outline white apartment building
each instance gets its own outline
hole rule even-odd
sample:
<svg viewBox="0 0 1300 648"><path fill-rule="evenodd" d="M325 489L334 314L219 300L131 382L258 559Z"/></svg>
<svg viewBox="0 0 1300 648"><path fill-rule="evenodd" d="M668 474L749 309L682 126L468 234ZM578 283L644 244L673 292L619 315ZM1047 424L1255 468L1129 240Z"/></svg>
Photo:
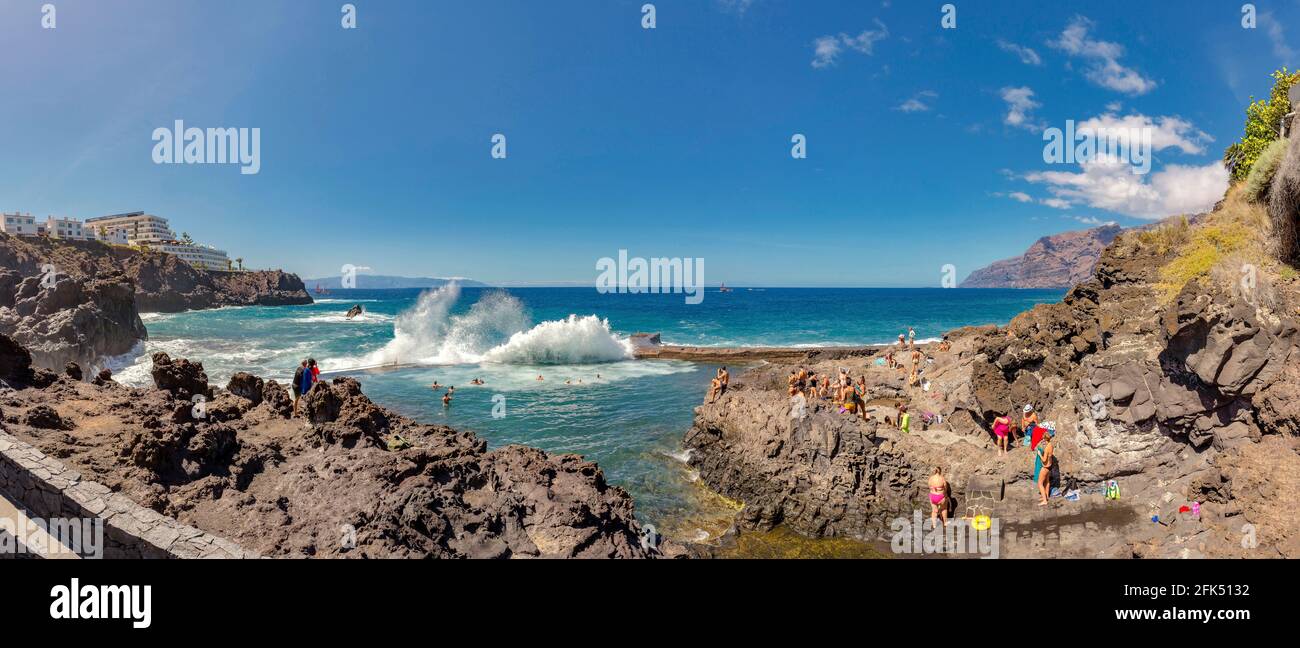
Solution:
<svg viewBox="0 0 1300 648"><path fill-rule="evenodd" d="M208 270L226 271L232 268L226 251L210 246L177 241L167 219L139 212L134 212L87 219L84 223L75 219L50 216L44 222L38 223L32 214L3 213L3 231L11 235L40 236L68 240L95 240L118 245L146 245L150 248L173 255L195 267Z"/></svg>
<svg viewBox="0 0 1300 648"><path fill-rule="evenodd" d="M14 213L3 213L3 231L8 234L16 236L35 236L39 233L38 226L34 217L29 213L25 214L14 212Z"/></svg>
<svg viewBox="0 0 1300 648"><path fill-rule="evenodd" d="M226 271L230 269L230 262L226 252L211 246L184 243L172 241L151 246L154 249L176 256L193 266L207 270Z"/></svg>
<svg viewBox="0 0 1300 648"><path fill-rule="evenodd" d="M44 232L52 238L75 240L86 240L94 237L88 237L87 234L83 229L83 225L79 220L68 218L60 218L49 216L44 226Z"/></svg>
<svg viewBox="0 0 1300 648"><path fill-rule="evenodd" d="M175 235L169 226L167 219L139 212L127 213L90 218L85 221L85 226L94 228L97 232L102 229L110 233L120 230L125 232L129 243L133 245L145 244L150 246L175 240Z"/></svg>

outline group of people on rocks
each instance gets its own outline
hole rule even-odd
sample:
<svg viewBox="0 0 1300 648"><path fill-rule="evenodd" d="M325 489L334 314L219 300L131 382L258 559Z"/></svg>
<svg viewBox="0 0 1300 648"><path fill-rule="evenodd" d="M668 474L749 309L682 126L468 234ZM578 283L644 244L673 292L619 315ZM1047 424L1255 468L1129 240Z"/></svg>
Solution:
<svg viewBox="0 0 1300 648"><path fill-rule="evenodd" d="M867 419L866 401L868 390L865 374L854 381L847 369L840 368L835 377L819 375L816 371L803 367L791 371L788 377L788 395L792 397L801 396L808 400L821 399L841 404L841 412L860 416L863 420Z"/></svg>

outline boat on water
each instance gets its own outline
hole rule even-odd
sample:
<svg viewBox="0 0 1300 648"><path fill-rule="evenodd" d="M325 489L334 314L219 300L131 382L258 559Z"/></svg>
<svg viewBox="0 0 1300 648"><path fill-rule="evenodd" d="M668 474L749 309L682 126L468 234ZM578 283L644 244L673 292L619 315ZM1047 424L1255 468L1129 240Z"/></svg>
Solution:
<svg viewBox="0 0 1300 648"><path fill-rule="evenodd" d="M721 283L723 284L720 284L719 292L724 293L732 292L733 290L730 288L726 287L725 283Z"/></svg>
<svg viewBox="0 0 1300 648"><path fill-rule="evenodd" d="M314 292L319 295L329 295L330 291L322 286L322 285L318 283L315 288Z"/></svg>

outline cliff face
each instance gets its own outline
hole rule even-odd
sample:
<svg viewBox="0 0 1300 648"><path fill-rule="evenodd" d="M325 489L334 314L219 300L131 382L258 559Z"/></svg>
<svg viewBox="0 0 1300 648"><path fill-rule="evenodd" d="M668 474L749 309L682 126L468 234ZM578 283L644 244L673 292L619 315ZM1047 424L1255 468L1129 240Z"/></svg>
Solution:
<svg viewBox="0 0 1300 648"><path fill-rule="evenodd" d="M1300 556L1300 522L1287 518L1275 503L1300 498L1300 324L1297 320L1300 286L1260 269L1259 287L1245 292L1236 281L1191 280L1170 301L1160 298L1160 269L1177 256L1133 232L1124 234L1104 251L1092 277L1071 290L1060 303L1037 306L1005 326L968 328L950 332L950 352L927 346L921 385L907 386L905 373L875 365L870 359L804 360L824 376L843 368L868 380L871 416L865 422L818 398L795 407L784 389L792 365L766 365L742 374L718 403L702 405L685 440L701 477L712 489L747 504L737 520L741 529L782 524L813 536L888 537L888 519L920 509L927 518L926 480L936 465L951 483L954 516L980 511L1001 521L1005 556ZM1042 421L1056 425L1055 449L1060 458L1052 483L1063 491L1080 489L1079 500L1054 499L1041 508L1028 472L1034 456L1017 442L1007 456L998 455L990 430L993 417L1006 414L1017 420L1024 404L1032 404ZM913 433L904 434L882 420L896 416L895 401L910 405ZM1096 489L1113 478L1124 493L1119 501L1104 500ZM984 490L1006 493L990 501L974 495ZM1199 518L1180 509L1199 504Z"/></svg>
<svg viewBox="0 0 1300 648"><path fill-rule="evenodd" d="M120 274L89 280L63 276L46 285L38 275L23 279L15 272L0 269L0 333L8 335L29 350L37 367L61 371L67 363L72 362L89 369L91 374L97 373L104 358L126 353L146 338L146 330L137 313L134 286Z"/></svg>
<svg viewBox="0 0 1300 648"><path fill-rule="evenodd" d="M152 389L130 389L102 379L94 384L32 371L25 349L0 335L0 392L5 393L0 428L146 507L232 541L261 555L282 557L605 558L645 558L684 553L672 545L645 542L628 493L606 483L600 467L575 455L555 455L514 445L492 450L473 434L439 426L417 424L371 402L349 377L315 385L301 406L304 418L290 419L291 401L283 385L239 373L222 389L209 385L201 363L155 355Z"/></svg>
<svg viewBox="0 0 1300 648"><path fill-rule="evenodd" d="M1087 230L1069 232L1040 238L1022 256L1001 260L973 272L959 285L963 288L1068 288L1085 281L1091 276L1102 250L1114 240L1122 230L1118 225L1112 224Z"/></svg>
<svg viewBox="0 0 1300 648"><path fill-rule="evenodd" d="M119 273L135 284L137 308L142 312L173 312L229 306L306 304L313 302L298 276L279 271L219 272L198 270L174 256L158 252L144 252L95 242L21 238L0 234L0 268L16 272L24 277L42 275L46 264L51 264L58 274L82 279Z"/></svg>

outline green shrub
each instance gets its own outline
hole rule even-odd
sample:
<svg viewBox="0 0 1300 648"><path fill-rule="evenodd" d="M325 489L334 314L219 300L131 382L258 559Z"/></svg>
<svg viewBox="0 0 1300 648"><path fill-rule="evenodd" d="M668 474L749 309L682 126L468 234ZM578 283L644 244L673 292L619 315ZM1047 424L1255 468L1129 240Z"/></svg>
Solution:
<svg viewBox="0 0 1300 648"><path fill-rule="evenodd" d="M1281 119L1292 110L1288 94L1290 87L1300 81L1300 72L1288 73L1287 67L1283 67L1272 74L1275 82L1268 100L1253 101L1247 108L1247 116L1243 137L1225 150L1223 159L1232 171L1232 180L1242 180L1247 178L1254 165L1264 151L1271 143L1280 138Z"/></svg>
<svg viewBox="0 0 1300 648"><path fill-rule="evenodd" d="M1285 154L1288 141L1279 139L1270 143L1257 158L1246 179L1244 191L1246 198L1253 202L1262 202L1266 197L1268 190Z"/></svg>

